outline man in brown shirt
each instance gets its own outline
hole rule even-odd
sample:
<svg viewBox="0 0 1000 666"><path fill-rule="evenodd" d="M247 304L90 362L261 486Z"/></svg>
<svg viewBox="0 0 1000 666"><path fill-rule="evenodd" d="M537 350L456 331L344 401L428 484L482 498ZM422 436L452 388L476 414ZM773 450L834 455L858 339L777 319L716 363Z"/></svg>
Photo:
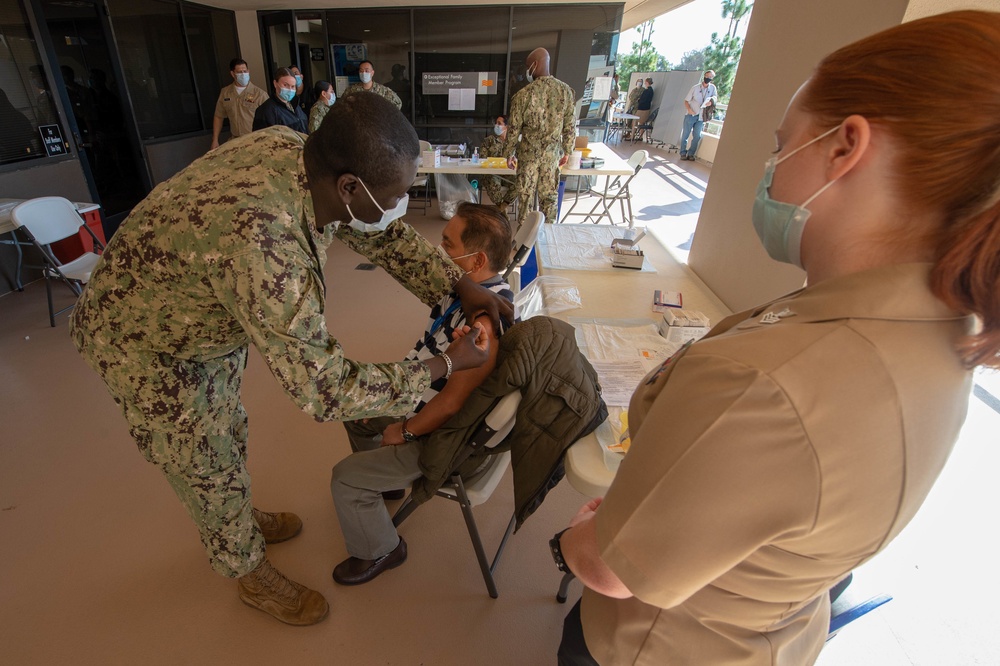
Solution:
<svg viewBox="0 0 1000 666"><path fill-rule="evenodd" d="M222 129L224 119L229 118L231 135L236 138L251 131L256 109L268 99L268 93L250 82L250 75L246 61L236 57L230 63L230 73L234 82L223 88L218 99L213 120L213 136L211 150L219 147L219 136Z"/></svg>

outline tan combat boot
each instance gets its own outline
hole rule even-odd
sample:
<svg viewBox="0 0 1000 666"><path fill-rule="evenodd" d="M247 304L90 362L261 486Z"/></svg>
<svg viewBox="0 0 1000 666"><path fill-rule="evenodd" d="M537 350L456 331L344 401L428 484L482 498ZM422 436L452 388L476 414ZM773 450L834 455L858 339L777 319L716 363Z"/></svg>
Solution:
<svg viewBox="0 0 1000 666"><path fill-rule="evenodd" d="M325 618L329 610L329 605L321 594L290 580L280 572L266 559L252 572L238 578L239 597L245 604L264 611L282 622L292 625L303 626L315 624Z"/></svg>
<svg viewBox="0 0 1000 666"><path fill-rule="evenodd" d="M303 524L300 518L295 514L287 512L273 513L266 512L253 508L252 511L254 519L262 531L266 544L273 544L285 541L295 536L301 531Z"/></svg>

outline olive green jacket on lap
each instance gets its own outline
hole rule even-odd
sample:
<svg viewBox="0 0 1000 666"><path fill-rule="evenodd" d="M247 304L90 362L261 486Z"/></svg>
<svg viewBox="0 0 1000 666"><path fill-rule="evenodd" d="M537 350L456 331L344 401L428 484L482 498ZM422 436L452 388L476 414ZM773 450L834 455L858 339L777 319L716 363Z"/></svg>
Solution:
<svg viewBox="0 0 1000 666"><path fill-rule="evenodd" d="M578 439L594 430L607 416L596 371L577 348L573 326L541 315L514 325L500 339L496 369L470 396L461 410L446 423L428 437L419 461L424 476L413 484L413 499L418 502L428 501L447 480L454 466L461 463L459 471L465 476L472 475L489 453L480 451L461 462L466 443L499 399L515 390L520 390L522 395L512 432L492 452L511 451L514 479L515 507L518 527L542 502L546 494L563 476L562 458L566 449Z"/></svg>

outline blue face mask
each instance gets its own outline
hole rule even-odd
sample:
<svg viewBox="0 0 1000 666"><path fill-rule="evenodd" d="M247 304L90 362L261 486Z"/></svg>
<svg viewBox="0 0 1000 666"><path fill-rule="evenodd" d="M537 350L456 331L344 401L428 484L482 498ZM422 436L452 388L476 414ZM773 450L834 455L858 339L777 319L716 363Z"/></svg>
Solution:
<svg viewBox="0 0 1000 666"><path fill-rule="evenodd" d="M361 82L366 84L372 81L373 74L370 72L361 72L359 75Z"/></svg>
<svg viewBox="0 0 1000 666"><path fill-rule="evenodd" d="M336 97L335 92L334 94L332 90L330 91L329 92L329 96L327 100L327 102L328 106L332 106L336 100Z"/></svg>
<svg viewBox="0 0 1000 666"><path fill-rule="evenodd" d="M391 222L404 216L407 209L409 200L408 195L404 195L393 209L387 211L381 207L371 194L366 185L359 178L358 181L362 186L368 196L376 206L382 213L381 219L375 223L368 223L355 217L349 205L345 205L352 218L348 225L359 231L368 233L384 231Z"/></svg>
<svg viewBox="0 0 1000 666"><path fill-rule="evenodd" d="M752 211L752 223L761 242L770 257L774 260L795 265L801 268L801 242L805 225L811 213L806 207L837 180L830 181L800 205L796 205L777 201L770 198L769 192L776 166L810 145L840 129L838 125L802 145L779 159L772 157L766 162L764 175L758 185Z"/></svg>
<svg viewBox="0 0 1000 666"><path fill-rule="evenodd" d="M302 85L303 81L303 77L300 75L294 75L295 80L296 84L296 87L300 87Z"/></svg>
<svg viewBox="0 0 1000 666"><path fill-rule="evenodd" d="M236 84L241 87L245 87L249 84L250 77L249 73L236 73L235 78Z"/></svg>
<svg viewBox="0 0 1000 666"><path fill-rule="evenodd" d="M501 125L497 124L494 127L494 132L496 136L502 135L506 127Z"/></svg>
<svg viewBox="0 0 1000 666"><path fill-rule="evenodd" d="M295 90L281 88L278 92L278 97L285 102L290 102L295 96Z"/></svg>

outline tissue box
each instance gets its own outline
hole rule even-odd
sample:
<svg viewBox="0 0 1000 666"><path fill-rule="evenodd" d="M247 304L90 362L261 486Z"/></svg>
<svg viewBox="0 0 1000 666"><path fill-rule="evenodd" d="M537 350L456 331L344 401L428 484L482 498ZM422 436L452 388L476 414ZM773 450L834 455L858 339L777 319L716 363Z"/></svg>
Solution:
<svg viewBox="0 0 1000 666"><path fill-rule="evenodd" d="M435 168L441 166L441 155L440 150L435 150L433 151L423 151L421 155L421 165L425 168Z"/></svg>
<svg viewBox="0 0 1000 666"><path fill-rule="evenodd" d="M613 249L612 254L612 266L615 267L635 269L638 270L642 268L644 259L644 255L642 251L638 249L627 249L616 245Z"/></svg>

